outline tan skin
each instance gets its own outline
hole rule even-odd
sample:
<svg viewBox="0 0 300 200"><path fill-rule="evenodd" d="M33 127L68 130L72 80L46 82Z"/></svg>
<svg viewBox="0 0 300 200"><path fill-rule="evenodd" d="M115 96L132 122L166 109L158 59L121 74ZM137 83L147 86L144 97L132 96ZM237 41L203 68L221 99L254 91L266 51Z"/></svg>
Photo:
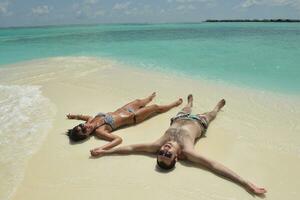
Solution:
<svg viewBox="0 0 300 200"><path fill-rule="evenodd" d="M172 108L179 106L182 102L182 98L167 105L160 105L152 104L154 105L145 106L150 102L151 102L156 95L155 92L146 98L142 99L138 99L134 101L127 104L113 112L108 112L113 118L116 129L120 127L125 126L132 125L136 123L139 123L155 115L166 112ZM68 114L66 118L71 119L82 120L86 122L81 126L76 126L76 130L77 129L81 130L84 134L88 136L93 134L99 138L110 142L98 148L91 150L91 152L95 152L100 149L109 149L118 145L122 142L122 138L116 135L111 133L113 131L111 127L104 122L104 117L97 116L95 117L83 115L78 115ZM132 109L134 113L128 111L128 109Z"/></svg>
<svg viewBox="0 0 300 200"><path fill-rule="evenodd" d="M91 151L91 156L100 156L112 154L128 154L140 152L156 154L157 152L162 151L167 152L173 154L170 158L163 155L158 154L157 159L163 162L167 165L171 163L173 159L186 160L200 165L217 174L227 178L240 185L248 191L256 195L262 195L268 191L264 188L258 187L250 182L244 179L234 172L220 163L212 160L202 155L194 149L196 139L200 138L204 131L204 128L195 121L191 120L178 119L172 123L172 124L164 134L164 135L157 140L151 143L135 144L111 149L107 150L103 149L99 149L96 151ZM225 104L225 100L223 98L211 112L200 114L205 116L208 123L215 119L216 115ZM189 94L188 99L188 104L181 110L187 113L191 113L191 110L193 102L193 96ZM176 135L181 136L176 138Z"/></svg>

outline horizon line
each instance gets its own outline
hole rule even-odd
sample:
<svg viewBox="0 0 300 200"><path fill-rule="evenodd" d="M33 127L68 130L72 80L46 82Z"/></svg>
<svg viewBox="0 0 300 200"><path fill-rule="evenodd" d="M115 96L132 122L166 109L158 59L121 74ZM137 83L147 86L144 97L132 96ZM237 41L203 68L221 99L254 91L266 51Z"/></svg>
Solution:
<svg viewBox="0 0 300 200"><path fill-rule="evenodd" d="M248 19L244 18L246 19L206 19L201 21L195 22L188 21L186 22L126 22L122 23L118 22L114 22L106 23L108 22L100 23L77 23L61 24L35 25L21 26L23 25L17 26L0 26L0 29L6 29L13 28L11 29L18 28L37 28L54 27L73 26L86 26L105 25L146 25L165 24L192 24L209 23L213 21L219 22L226 21L233 21L231 22L238 21L244 22L251 21L256 22L263 21L270 22L274 22L277 20L283 20L283 22L293 21L298 22L296 21L300 22L300 19L279 18L274 18L254 19Z"/></svg>

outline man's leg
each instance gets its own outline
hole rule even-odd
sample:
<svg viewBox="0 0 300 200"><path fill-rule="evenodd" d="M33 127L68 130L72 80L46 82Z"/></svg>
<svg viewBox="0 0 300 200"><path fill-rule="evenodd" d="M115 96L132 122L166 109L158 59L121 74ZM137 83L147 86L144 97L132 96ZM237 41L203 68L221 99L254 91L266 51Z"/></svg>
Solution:
<svg viewBox="0 0 300 200"><path fill-rule="evenodd" d="M208 124L216 118L217 114L225 104L226 103L224 99L222 99L222 101L221 99L212 111L201 114L202 116L204 115L207 120Z"/></svg>
<svg viewBox="0 0 300 200"><path fill-rule="evenodd" d="M137 99L129 103L122 107L122 108L129 109L127 108L134 110L132 111L136 111L141 108L145 106L150 102L153 100L156 95L155 91L154 93L153 93L149 96L143 99Z"/></svg>
<svg viewBox="0 0 300 200"><path fill-rule="evenodd" d="M193 95L191 94L189 94L187 98L188 102L187 105L178 113L183 113L190 114L192 112L193 100Z"/></svg>
<svg viewBox="0 0 300 200"><path fill-rule="evenodd" d="M180 99L168 105L152 105L139 109L135 114L135 122L138 123L139 123L150 117L151 117L157 114L166 112L172 108L179 106L182 102L182 99Z"/></svg>

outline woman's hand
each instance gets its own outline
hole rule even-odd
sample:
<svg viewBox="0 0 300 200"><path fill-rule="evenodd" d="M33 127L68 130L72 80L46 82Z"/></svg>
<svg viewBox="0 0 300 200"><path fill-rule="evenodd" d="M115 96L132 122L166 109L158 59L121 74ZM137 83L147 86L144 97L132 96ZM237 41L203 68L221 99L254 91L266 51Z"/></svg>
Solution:
<svg viewBox="0 0 300 200"><path fill-rule="evenodd" d="M69 119L75 119L75 115L73 115L69 113L70 114L68 114L65 116Z"/></svg>
<svg viewBox="0 0 300 200"><path fill-rule="evenodd" d="M99 157L104 155L106 152L107 151L101 148L96 148L91 150L90 149L91 156L95 157Z"/></svg>

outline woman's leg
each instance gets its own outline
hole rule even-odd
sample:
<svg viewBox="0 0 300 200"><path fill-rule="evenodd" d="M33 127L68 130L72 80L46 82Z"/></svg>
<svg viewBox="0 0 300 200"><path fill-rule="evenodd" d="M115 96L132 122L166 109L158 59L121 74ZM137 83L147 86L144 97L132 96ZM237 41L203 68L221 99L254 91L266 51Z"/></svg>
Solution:
<svg viewBox="0 0 300 200"><path fill-rule="evenodd" d="M138 123L142 122L143 121L148 118L160 113L163 113L171 109L172 108L179 106L182 102L182 101L181 97L180 99L168 105L152 105L139 109L135 114L135 122Z"/></svg>
<svg viewBox="0 0 300 200"><path fill-rule="evenodd" d="M122 107L122 108L129 109L127 108L134 110L132 111L136 111L141 108L145 106L150 102L153 100L156 95L155 91L154 93L153 93L149 96L143 99L137 99L129 103Z"/></svg>

